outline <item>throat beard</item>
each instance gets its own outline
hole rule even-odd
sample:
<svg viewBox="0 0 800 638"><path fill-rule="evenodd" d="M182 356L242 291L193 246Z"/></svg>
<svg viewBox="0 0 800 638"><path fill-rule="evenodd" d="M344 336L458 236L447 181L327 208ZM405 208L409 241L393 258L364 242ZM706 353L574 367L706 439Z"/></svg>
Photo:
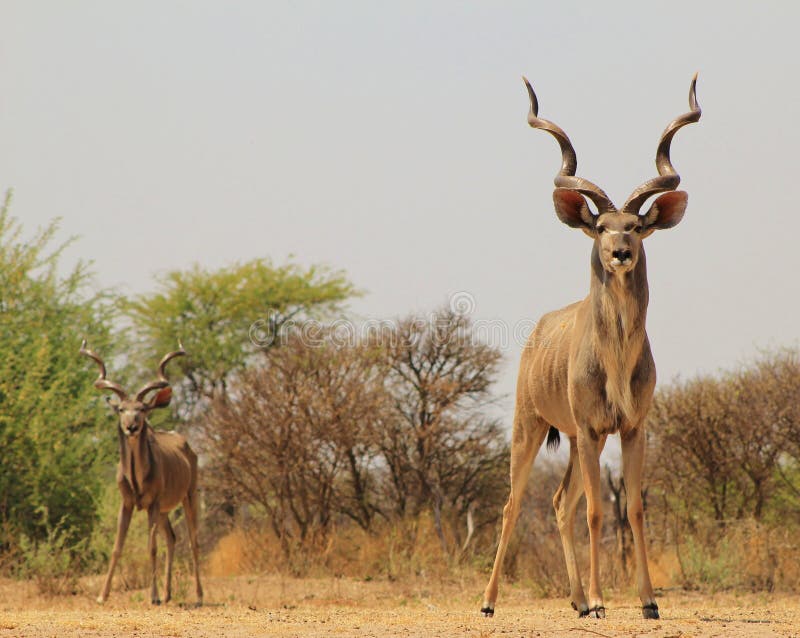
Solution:
<svg viewBox="0 0 800 638"><path fill-rule="evenodd" d="M609 273L602 286L598 288L594 309L597 340L596 347L606 374L605 392L608 405L611 411L614 426L618 427L622 421L633 422L635 418L635 404L631 389L631 376L641 353L644 336L644 311L641 305L641 299L636 288L634 271L624 273L614 274Z"/></svg>
<svg viewBox="0 0 800 638"><path fill-rule="evenodd" d="M128 437L121 434L121 461L124 475L134 494L138 505L142 494L144 484L148 478L151 466L150 449L148 444L146 428L142 428L136 437Z"/></svg>

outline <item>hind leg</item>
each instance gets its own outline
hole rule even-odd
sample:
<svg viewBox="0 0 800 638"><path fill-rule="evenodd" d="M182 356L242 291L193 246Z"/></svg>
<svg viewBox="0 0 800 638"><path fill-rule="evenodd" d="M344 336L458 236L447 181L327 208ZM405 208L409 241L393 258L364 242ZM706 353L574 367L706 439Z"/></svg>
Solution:
<svg viewBox="0 0 800 638"><path fill-rule="evenodd" d="M198 507L196 490L192 489L183 501L192 553L196 584L196 589L197 605L201 606L203 602L203 591L200 579L199 554L198 537Z"/></svg>
<svg viewBox="0 0 800 638"><path fill-rule="evenodd" d="M574 547L574 528L576 508L584 489L580 466L577 456L577 444L574 436L570 441L570 453L569 462L562 482L554 496L553 502L562 543L569 579L572 607L578 611L581 617L588 615L588 607L581 580L578 563Z"/></svg>
<svg viewBox="0 0 800 638"><path fill-rule="evenodd" d="M486 588L481 612L486 616L493 616L503 562L509 541L517 520L521 503L533 461L549 429L549 425L537 418L530 420L524 419L518 407L516 414L511 448L510 476L511 486L510 494L503 510L502 530L491 576Z"/></svg>
<svg viewBox="0 0 800 638"><path fill-rule="evenodd" d="M158 605L162 603L158 595L157 578L157 533L160 526L160 518L161 514L158 510L158 505L157 503L150 506L148 513L148 525L149 529L148 544L148 552L150 559L151 575L151 604Z"/></svg>
<svg viewBox="0 0 800 638"><path fill-rule="evenodd" d="M172 527L167 513L161 513L160 526L166 542L166 565L164 585L164 603L171 601L171 583L174 553L176 538L174 531Z"/></svg>

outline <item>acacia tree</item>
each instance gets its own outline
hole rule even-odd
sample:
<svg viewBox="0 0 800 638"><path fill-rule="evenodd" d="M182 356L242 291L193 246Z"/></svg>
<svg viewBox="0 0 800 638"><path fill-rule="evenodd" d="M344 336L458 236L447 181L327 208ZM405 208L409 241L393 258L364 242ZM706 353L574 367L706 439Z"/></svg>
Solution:
<svg viewBox="0 0 800 638"><path fill-rule="evenodd" d="M778 485L774 497L778 502L775 507L778 517L784 522L789 514L796 520L800 511L800 350L788 348L765 354L756 363L754 367L758 381L754 390L763 397L769 408L761 418L777 436L778 459L773 468Z"/></svg>
<svg viewBox="0 0 800 638"><path fill-rule="evenodd" d="M776 487L776 469L782 450L780 413L787 407L784 399L776 395L776 390L769 377L764 376L765 371L755 368L746 370L727 380L736 401L736 408L731 418L731 436L728 442L728 453L743 477L739 482L742 496L735 518L750 516L757 520L761 519L766 505Z"/></svg>
<svg viewBox="0 0 800 638"><path fill-rule="evenodd" d="M740 503L741 473L729 451L732 435L735 404L731 386L709 377L699 377L684 384L678 384L662 389L657 393L648 417L649 421L648 429L653 450L649 455L652 467L652 475L662 490L685 511L686 519L691 524L697 519L703 519L708 511L717 523L733 517Z"/></svg>
<svg viewBox="0 0 800 638"><path fill-rule="evenodd" d="M394 416L380 434L379 445L388 475L385 495L396 516L415 515L426 509L431 510L442 547L447 553L453 553L452 543L457 546L478 501L502 492L506 480L507 446L497 421L487 415L492 403L490 388L496 377L501 357L499 350L477 340L468 317L449 308L441 308L426 319L412 316L399 321L392 329L382 331L378 338L384 354L387 368L387 388L391 396ZM493 522L495 516L485 507L477 523L479 527ZM449 534L445 534L445 519L449 519Z"/></svg>
<svg viewBox="0 0 800 638"><path fill-rule="evenodd" d="M314 545L326 539L335 515L343 514L367 530L380 509L371 466L375 459L374 432L380 429L386 406L380 363L374 353L364 346L337 345L327 334L318 336L313 345L306 344L300 334L292 334L260 365L244 372L230 388L228 394L217 396L201 424L209 465L206 482L217 492L234 495L240 503L258 504L266 514L272 529L288 555L297 542Z"/></svg>
<svg viewBox="0 0 800 638"><path fill-rule="evenodd" d="M113 314L111 301L103 294L89 294L90 275L85 264L79 264L62 277L59 259L63 246L52 247L59 226L53 222L30 238L24 238L22 226L9 215L10 195L6 195L0 214L0 552L16 548L23 535L34 542L58 535L66 548L89 536L95 521L104 471L113 454L114 429L91 383L97 374L77 355L82 336L90 336L95 344L112 354L110 334Z"/></svg>
<svg viewBox="0 0 800 638"><path fill-rule="evenodd" d="M394 521L432 511L443 548L452 555L468 544L470 534L496 520L496 509L474 507L502 490L506 480L507 448L498 424L485 414L491 403L489 393L500 356L493 348L474 342L468 318L440 310L429 323L407 318L376 338L341 344L333 330L319 327L310 343L305 332L292 333L278 348L231 383L226 394L216 397L201 424L209 465L206 475L214 490L244 504L259 504L288 555L299 542L312 546L327 536L334 519L349 519L366 530L373 530L376 518Z"/></svg>
<svg viewBox="0 0 800 638"><path fill-rule="evenodd" d="M293 322L326 316L339 308L340 304L357 293L342 273L317 266L305 269L295 264L276 266L263 258L212 271L197 266L185 271L174 271L161 278L158 292L144 294L124 303L123 310L133 322L140 339L136 349L139 358L150 357L152 352L169 351L180 338L190 355L179 362L186 380L181 386L183 393L183 416L198 413L211 400L226 393L230 380L279 342L283 330Z"/></svg>
<svg viewBox="0 0 800 638"><path fill-rule="evenodd" d="M687 521L702 517L703 511L710 511L718 523L750 517L760 521L777 489L783 466L798 452L796 434L800 429L800 363L796 352L785 351L777 354L767 354L750 366L716 377L701 377L661 389L657 394L650 415L651 453L653 476L673 504L673 509L682 509Z"/></svg>

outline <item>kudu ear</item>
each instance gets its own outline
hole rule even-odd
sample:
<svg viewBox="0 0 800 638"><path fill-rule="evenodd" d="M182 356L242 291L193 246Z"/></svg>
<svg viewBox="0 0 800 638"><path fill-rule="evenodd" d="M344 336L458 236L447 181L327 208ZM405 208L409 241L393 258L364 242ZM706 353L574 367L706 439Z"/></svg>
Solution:
<svg viewBox="0 0 800 638"><path fill-rule="evenodd" d="M688 201L688 194L684 191L672 191L659 196L653 203L650 209L643 217L643 231L642 236L646 237L656 230L672 228L680 222L684 215Z"/></svg>
<svg viewBox="0 0 800 638"><path fill-rule="evenodd" d="M160 390L147 405L149 410L166 407L170 404L172 396L172 390L169 386Z"/></svg>
<svg viewBox="0 0 800 638"><path fill-rule="evenodd" d="M595 221L595 217L591 212L584 197L580 194L572 190L563 188L556 188L553 193L553 197L556 213L560 221L573 228L579 228L591 236L593 236Z"/></svg>
<svg viewBox="0 0 800 638"><path fill-rule="evenodd" d="M119 413L119 405L120 401L119 397L115 396L105 396L105 400L108 405L114 413Z"/></svg>

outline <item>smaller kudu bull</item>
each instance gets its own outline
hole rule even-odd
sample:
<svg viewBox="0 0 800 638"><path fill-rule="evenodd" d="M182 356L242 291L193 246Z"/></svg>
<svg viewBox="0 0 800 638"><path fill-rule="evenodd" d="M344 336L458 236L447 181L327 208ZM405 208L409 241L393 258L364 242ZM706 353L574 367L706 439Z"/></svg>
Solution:
<svg viewBox="0 0 800 638"><path fill-rule="evenodd" d="M171 576L176 537L169 519L169 512L182 503L184 508L193 556L198 606L202 604L203 593L199 573L197 527L197 457L181 434L153 429L148 423L147 416L152 409L167 407L171 402L172 390L165 373L165 366L174 358L186 354L182 347L164 356L158 367L158 379L145 385L132 399L120 385L107 379L105 364L97 354L87 348L85 339L79 352L95 361L100 369L100 375L93 385L100 390L109 390L117 394L118 400L109 399L109 403L119 417L118 433L119 437L120 457L117 473L117 483L122 497L115 543L106 580L97 601L101 603L108 598L114 571L122 551L134 507L147 510L149 532L148 547L151 563L151 604L161 604L158 594L156 561L157 545L156 533L160 530L165 536L167 547L164 602L171 600ZM151 392L156 392L150 400L145 399Z"/></svg>

